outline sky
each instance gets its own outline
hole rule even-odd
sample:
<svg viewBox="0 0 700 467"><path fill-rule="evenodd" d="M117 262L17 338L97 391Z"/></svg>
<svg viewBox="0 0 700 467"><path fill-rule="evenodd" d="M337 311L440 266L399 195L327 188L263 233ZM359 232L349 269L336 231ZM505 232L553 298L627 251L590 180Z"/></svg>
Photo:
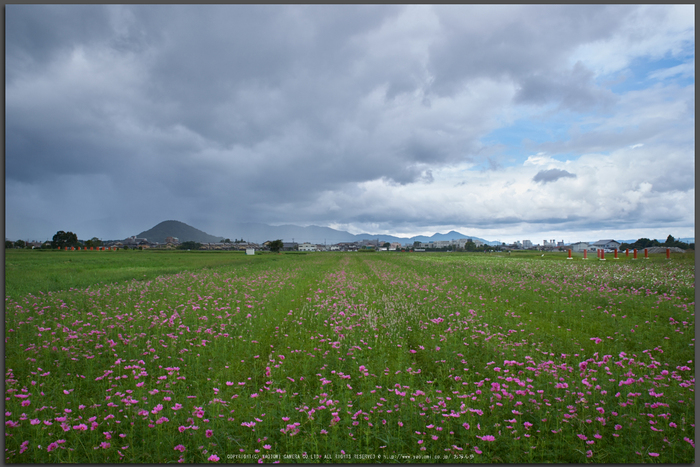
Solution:
<svg viewBox="0 0 700 467"><path fill-rule="evenodd" d="M695 5L43 5L5 6L5 239L50 240L58 230L75 232L80 239L120 239L140 233L165 220L179 220L213 235L236 238L236 222L325 226L350 232L412 236L455 231L489 240L576 241L694 236Z"/></svg>

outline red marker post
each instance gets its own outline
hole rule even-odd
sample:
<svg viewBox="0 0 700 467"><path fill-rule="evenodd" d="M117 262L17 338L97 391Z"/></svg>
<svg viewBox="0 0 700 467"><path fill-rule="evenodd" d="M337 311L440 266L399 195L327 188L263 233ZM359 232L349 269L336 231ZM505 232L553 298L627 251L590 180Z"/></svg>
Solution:
<svg viewBox="0 0 700 467"><path fill-rule="evenodd" d="M604 249L600 249L599 252L600 250L600 257L599 259L603 261L605 261L604 252L605 254Z"/></svg>
<svg viewBox="0 0 700 467"><path fill-rule="evenodd" d="M637 251L636 247L633 251L633 259L636 260L637 258Z"/></svg>
<svg viewBox="0 0 700 467"><path fill-rule="evenodd" d="M618 251L616 247L614 250L614 259L619 259L618 256Z"/></svg>
<svg viewBox="0 0 700 467"><path fill-rule="evenodd" d="M583 259L586 260L587 258L587 251L585 248L583 251Z"/></svg>
<svg viewBox="0 0 700 467"><path fill-rule="evenodd" d="M568 255L567 259L570 259L568 260L572 259L572 251L570 248L568 251Z"/></svg>
<svg viewBox="0 0 700 467"><path fill-rule="evenodd" d="M645 257L643 258L648 260L649 259L648 254L648 248L645 248L644 251Z"/></svg>
<svg viewBox="0 0 700 467"><path fill-rule="evenodd" d="M626 249L626 257L629 257L629 249Z"/></svg>
<svg viewBox="0 0 700 467"><path fill-rule="evenodd" d="M670 259L670 248L667 248L666 251L666 258L667 260Z"/></svg>

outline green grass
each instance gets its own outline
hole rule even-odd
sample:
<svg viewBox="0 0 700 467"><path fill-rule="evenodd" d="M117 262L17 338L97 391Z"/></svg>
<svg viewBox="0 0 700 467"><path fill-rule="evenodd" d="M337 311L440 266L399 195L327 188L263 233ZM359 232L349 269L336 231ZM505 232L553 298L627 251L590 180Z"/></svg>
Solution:
<svg viewBox="0 0 700 467"><path fill-rule="evenodd" d="M6 295L6 462L208 462L213 453L223 462L253 462L267 454L265 461L341 463L538 463L551 462L694 463L694 257L654 255L650 260L566 260L566 254L555 254L333 253L247 256L225 252L20 252L6 256L15 293ZM41 271L59 275L53 290L44 288ZM102 274L93 283L90 272Z"/></svg>
<svg viewBox="0 0 700 467"><path fill-rule="evenodd" d="M151 280L159 276L186 271L196 271L204 269L213 269L241 264L249 264L252 259L243 252L233 251L165 251L143 250L90 251L23 250L9 249L5 251L5 278L6 296L19 296L29 293L33 293L85 288L92 285L117 283L133 280ZM257 254L256 262L278 260L286 255Z"/></svg>

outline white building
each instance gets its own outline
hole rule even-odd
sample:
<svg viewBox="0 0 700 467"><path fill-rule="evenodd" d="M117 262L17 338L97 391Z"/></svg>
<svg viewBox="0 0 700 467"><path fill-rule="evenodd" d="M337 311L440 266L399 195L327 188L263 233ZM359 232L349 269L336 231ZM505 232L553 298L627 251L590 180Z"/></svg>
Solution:
<svg viewBox="0 0 700 467"><path fill-rule="evenodd" d="M298 247L298 251L317 251L317 249L316 245L305 242L306 243L299 244Z"/></svg>
<svg viewBox="0 0 700 467"><path fill-rule="evenodd" d="M616 241L612 239L603 239L605 240L600 240L590 245L592 247L596 249L610 249L608 250L619 249L621 243Z"/></svg>
<svg viewBox="0 0 700 467"><path fill-rule="evenodd" d="M533 245L531 241L529 240L523 240L522 245L523 248L531 248Z"/></svg>

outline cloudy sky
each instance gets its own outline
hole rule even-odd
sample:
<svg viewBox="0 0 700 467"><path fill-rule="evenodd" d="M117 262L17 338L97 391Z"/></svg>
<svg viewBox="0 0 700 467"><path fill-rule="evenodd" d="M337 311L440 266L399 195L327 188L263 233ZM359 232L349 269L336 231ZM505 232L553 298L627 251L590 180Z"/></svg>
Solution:
<svg viewBox="0 0 700 467"><path fill-rule="evenodd" d="M274 6L218 5L200 6L6 5L6 239L47 240L59 230L73 231L81 238L117 239L137 234L165 220L180 220L209 233L236 238L235 222L326 226L355 233L381 233L408 236L454 230L492 240L578 240L656 238L694 236L695 5L475 6Z"/></svg>

